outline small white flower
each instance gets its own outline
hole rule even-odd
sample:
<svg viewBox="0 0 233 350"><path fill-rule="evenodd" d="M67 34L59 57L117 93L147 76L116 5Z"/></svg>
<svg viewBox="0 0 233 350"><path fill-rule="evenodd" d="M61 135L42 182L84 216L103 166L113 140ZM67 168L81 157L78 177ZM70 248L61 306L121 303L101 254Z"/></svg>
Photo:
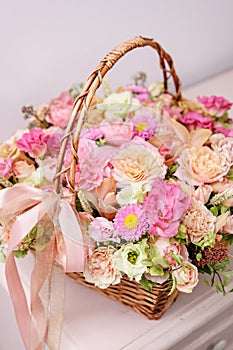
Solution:
<svg viewBox="0 0 233 350"><path fill-rule="evenodd" d="M136 243L131 242L124 245L118 250L114 254L112 259L116 270L126 274L131 281L134 277L137 282L139 282L143 274L147 270L147 266L143 262L144 259L147 259L147 254L145 250L147 246L147 241L148 240L144 239L140 242Z"/></svg>

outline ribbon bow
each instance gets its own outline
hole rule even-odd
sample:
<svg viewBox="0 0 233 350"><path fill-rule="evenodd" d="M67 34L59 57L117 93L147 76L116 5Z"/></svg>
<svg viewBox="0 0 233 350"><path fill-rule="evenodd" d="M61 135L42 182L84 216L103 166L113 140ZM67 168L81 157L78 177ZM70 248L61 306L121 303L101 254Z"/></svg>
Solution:
<svg viewBox="0 0 233 350"><path fill-rule="evenodd" d="M42 350L44 344L48 344L49 348L54 350L58 348L63 315L64 287L64 272L77 272L83 271L84 267L86 251L83 237L78 218L68 200L53 192L20 185L14 185L13 187L4 189L0 191L0 223L9 233L8 249L5 268L8 287L11 298L14 306L16 318L25 346L26 350ZM24 290L22 285L13 253L19 244L25 237L36 225L45 231L41 239L45 238L44 249L35 251L35 264L31 276L31 298L30 312ZM55 267L55 261L58 261L63 267L63 272ZM48 294L48 287L51 292ZM46 310L50 310L48 315Z"/></svg>

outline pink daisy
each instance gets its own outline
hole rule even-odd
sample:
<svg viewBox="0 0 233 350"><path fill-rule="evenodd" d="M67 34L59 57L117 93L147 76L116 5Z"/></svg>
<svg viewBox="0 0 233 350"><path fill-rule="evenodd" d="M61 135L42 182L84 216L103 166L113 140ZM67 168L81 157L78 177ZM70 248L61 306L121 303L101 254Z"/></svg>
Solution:
<svg viewBox="0 0 233 350"><path fill-rule="evenodd" d="M157 123L154 117L150 115L137 115L132 118L132 122L134 127L134 135L140 136L141 137L145 139L148 139L152 137L157 129Z"/></svg>
<svg viewBox="0 0 233 350"><path fill-rule="evenodd" d="M147 233L148 227L148 221L146 215L144 214L142 205L134 204L126 206L120 209L116 215L114 221L114 228L118 231L118 236L128 241L138 240L142 236Z"/></svg>

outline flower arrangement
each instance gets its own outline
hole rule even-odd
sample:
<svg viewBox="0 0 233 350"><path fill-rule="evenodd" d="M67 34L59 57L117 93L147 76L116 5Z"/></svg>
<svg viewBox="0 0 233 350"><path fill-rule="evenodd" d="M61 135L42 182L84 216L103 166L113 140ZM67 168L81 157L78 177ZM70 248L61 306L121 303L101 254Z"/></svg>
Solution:
<svg viewBox="0 0 233 350"><path fill-rule="evenodd" d="M215 284L217 291L224 293L233 291L229 286L233 271L229 268L230 255L229 248L233 241L233 120L229 113L232 104L223 97L198 97L196 102L185 100L176 102L170 94L164 93L162 83L155 83L147 87L138 85L125 86L112 93L106 84L105 88L106 96L102 99L94 97L86 122L82 130L79 142L75 181L77 190L75 214L79 219L88 249L83 273L86 280L100 288L106 288L121 281L123 274L139 283L147 290L152 290L154 285L170 280L170 294L176 289L189 294L197 284L199 272L211 275L210 286ZM24 189L28 186L46 191L51 191L61 141L71 114L73 101L80 92L81 86L75 86L36 110L32 107L23 107L23 113L30 123L27 129L17 131L13 136L0 146L0 180L2 191L8 187ZM39 229L36 224L25 236L14 250L15 256L22 257L41 240ZM0 242L1 261L5 261L12 222L6 221L0 211L0 221L3 227ZM62 173L62 192L68 199L70 186L68 177L72 148L69 143L66 150L64 164L66 171Z"/></svg>

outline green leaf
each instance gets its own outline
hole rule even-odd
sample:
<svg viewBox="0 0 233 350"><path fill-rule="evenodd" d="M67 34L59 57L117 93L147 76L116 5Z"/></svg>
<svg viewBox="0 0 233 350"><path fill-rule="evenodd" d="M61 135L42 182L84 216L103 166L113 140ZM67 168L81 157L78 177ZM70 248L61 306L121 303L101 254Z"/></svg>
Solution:
<svg viewBox="0 0 233 350"><path fill-rule="evenodd" d="M164 275L164 271L162 267L159 265L155 265L153 266L149 269L149 273L153 276L162 276Z"/></svg>
<svg viewBox="0 0 233 350"><path fill-rule="evenodd" d="M229 259L230 258L227 258L222 261L223 262L216 263L212 265L215 270L217 271L221 271L225 270L228 266L230 262Z"/></svg>
<svg viewBox="0 0 233 350"><path fill-rule="evenodd" d="M232 234L224 233L223 236L223 240L227 241L231 244L233 244L233 235Z"/></svg>
<svg viewBox="0 0 233 350"><path fill-rule="evenodd" d="M171 290L168 295L170 295L174 293L176 289L177 282L175 277L173 275L172 277L172 286Z"/></svg>
<svg viewBox="0 0 233 350"><path fill-rule="evenodd" d="M229 208L223 205L221 205L220 208L220 213L223 214L228 211Z"/></svg>
<svg viewBox="0 0 233 350"><path fill-rule="evenodd" d="M231 182L233 179L233 169L230 169L226 176Z"/></svg>
<svg viewBox="0 0 233 350"><path fill-rule="evenodd" d="M202 259L202 254L200 251L196 256L196 260L199 261Z"/></svg>
<svg viewBox="0 0 233 350"><path fill-rule="evenodd" d="M216 206L214 206L210 208L210 212L211 211L213 215L217 217L218 215L218 207Z"/></svg>
<svg viewBox="0 0 233 350"><path fill-rule="evenodd" d="M13 253L16 258L24 258L27 254L28 250L20 251L22 250L15 250Z"/></svg>
<svg viewBox="0 0 233 350"><path fill-rule="evenodd" d="M143 275L140 281L140 284L142 287L144 289L151 292L155 283L149 280Z"/></svg>
<svg viewBox="0 0 233 350"><path fill-rule="evenodd" d="M0 261L1 263L5 263L6 261L6 255L2 252L0 252Z"/></svg>
<svg viewBox="0 0 233 350"><path fill-rule="evenodd" d="M210 282L206 279L204 279L205 284L210 287L211 286Z"/></svg>
<svg viewBox="0 0 233 350"><path fill-rule="evenodd" d="M224 275L224 276L229 278L233 276L233 270L228 270L230 271L225 271L221 273Z"/></svg>
<svg viewBox="0 0 233 350"><path fill-rule="evenodd" d="M201 273L205 274L205 273L209 275L211 275L213 272L213 270L211 266L207 265L206 264L203 268L199 267L198 266L198 271Z"/></svg>
<svg viewBox="0 0 233 350"><path fill-rule="evenodd" d="M217 292L221 292L222 293L223 292L222 287L218 284L215 285Z"/></svg>
<svg viewBox="0 0 233 350"><path fill-rule="evenodd" d="M160 258L156 259L156 262L161 265L164 266L169 267L169 261L168 263L167 259L163 258Z"/></svg>
<svg viewBox="0 0 233 350"><path fill-rule="evenodd" d="M222 283L223 286L228 286L230 282L230 279L229 278L225 278Z"/></svg>

